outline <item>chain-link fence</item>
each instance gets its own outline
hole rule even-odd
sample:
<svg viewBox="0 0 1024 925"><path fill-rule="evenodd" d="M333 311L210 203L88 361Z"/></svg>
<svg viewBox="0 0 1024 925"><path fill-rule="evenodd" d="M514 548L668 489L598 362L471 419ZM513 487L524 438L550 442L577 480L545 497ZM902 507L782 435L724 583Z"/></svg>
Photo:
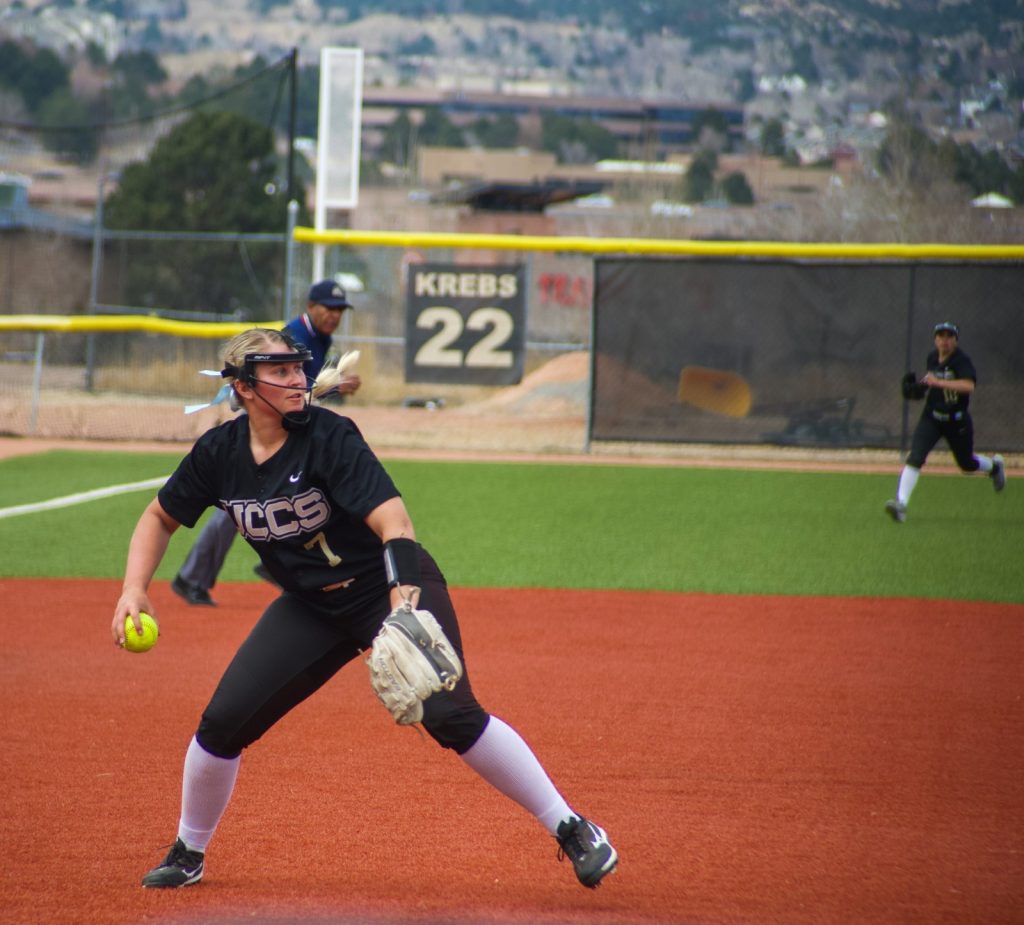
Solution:
<svg viewBox="0 0 1024 925"><path fill-rule="evenodd" d="M591 259L585 255L523 252L494 254L449 248L418 249L359 245L327 249L322 273L342 281L355 308L345 312L335 338L336 353L357 348L363 387L344 407L380 446L461 450L577 452L584 448L591 296ZM286 299L279 290L241 315L206 312L187 305L161 308L158 316L169 325L140 332L129 317L110 316L105 331L6 329L0 316L0 412L4 432L13 434L108 439L191 440L224 416L224 406L185 416L182 406L210 399L218 384L198 374L199 369L219 369L219 350L229 334L212 337L184 320L244 324L281 321L304 311L314 263L313 248L298 246L287 255ZM493 262L521 265L524 282L525 326L521 382L501 386L437 382L415 384L406 381L407 270L428 260L454 267ZM133 304L121 268L153 266L151 251L180 245L155 234L138 235L115 233L105 239L97 287L98 303L125 310ZM225 236L225 240L181 241L181 246L220 248L278 260L283 243Z"/></svg>
<svg viewBox="0 0 1024 925"><path fill-rule="evenodd" d="M478 240L467 234L457 243L368 241L375 233L354 233L326 245L321 272L343 281L353 304L335 337L337 352L358 348L364 386L346 407L380 446L461 450L575 452L604 443L766 445L817 449L904 448L919 407L903 403L897 386L905 369L923 370L935 322L954 319L963 329L961 345L978 367L979 387L972 401L979 449L1024 450L1019 356L1024 345L1024 319L1018 306L1024 267L1019 248L999 259L910 257L841 259L817 255L814 246L792 247L800 253L780 259L764 247L693 242L678 242L519 238ZM217 384L197 371L218 368L220 345L231 333L206 324L174 328L165 311L162 328L111 327L99 333L0 325L0 412L5 433L116 439L190 440L221 417L223 407L185 417L182 406L210 398ZM407 380L410 269L418 266L483 267L520 266L524 291L522 381L499 385ZM303 310L314 264L314 245L298 233L289 249L278 239L205 241L198 244L245 252L256 273L263 260L285 263L284 285L237 324L276 321ZM97 290L102 299L119 299L118 267L146 264L142 249L174 244L128 235L107 241ZM585 249L658 247L671 256L594 258ZM195 306L182 305L179 317L202 318Z"/></svg>

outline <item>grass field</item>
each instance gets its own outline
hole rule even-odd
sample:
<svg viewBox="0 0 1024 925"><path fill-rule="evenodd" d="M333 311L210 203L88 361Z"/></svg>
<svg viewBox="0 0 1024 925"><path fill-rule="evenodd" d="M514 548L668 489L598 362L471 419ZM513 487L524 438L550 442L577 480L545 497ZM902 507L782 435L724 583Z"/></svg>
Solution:
<svg viewBox="0 0 1024 925"><path fill-rule="evenodd" d="M925 473L916 491L907 524L895 525L882 510L894 490L896 475L591 465L395 461L386 462L410 509L420 537L442 565L452 585L467 587L532 587L688 591L739 594L917 597L1024 603L1019 563L1024 497L1014 480L997 496L986 479ZM0 518L0 577L121 577L130 530L153 493L151 488L50 511ZM62 450L0 461L0 509L169 474L179 460L176 454L129 454ZM221 576L222 581L252 581L256 555L242 542L235 543ZM184 558L195 532L179 530L156 577L170 580Z"/></svg>

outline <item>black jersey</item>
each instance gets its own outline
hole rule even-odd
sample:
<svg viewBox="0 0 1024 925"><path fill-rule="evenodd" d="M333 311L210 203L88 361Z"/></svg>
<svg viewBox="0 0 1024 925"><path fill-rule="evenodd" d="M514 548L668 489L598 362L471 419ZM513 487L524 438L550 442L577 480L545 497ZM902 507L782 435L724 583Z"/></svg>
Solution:
<svg viewBox="0 0 1024 925"><path fill-rule="evenodd" d="M380 538L365 524L365 517L380 504L401 494L350 418L313 406L307 428L289 434L283 446L265 463L257 465L250 451L249 415L242 415L204 433L158 493L159 502L170 516L191 528L206 508L215 504L226 511L280 586L342 612L387 589Z"/></svg>
<svg viewBox="0 0 1024 925"><path fill-rule="evenodd" d="M939 361L938 351L934 350L928 355L926 363L927 371L938 378L947 380L960 379L969 379L976 382L977 378L974 366L968 355L957 349L943 362ZM967 412L971 395L933 387L927 391L925 411L951 415L959 412Z"/></svg>

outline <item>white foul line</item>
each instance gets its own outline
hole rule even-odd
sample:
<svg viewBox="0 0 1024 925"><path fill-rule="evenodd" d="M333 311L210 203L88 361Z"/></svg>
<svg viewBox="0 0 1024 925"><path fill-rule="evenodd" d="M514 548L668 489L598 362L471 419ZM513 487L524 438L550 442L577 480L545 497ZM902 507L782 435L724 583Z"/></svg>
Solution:
<svg viewBox="0 0 1024 925"><path fill-rule="evenodd" d="M138 482L121 484L60 497L40 502L9 507L0 509L0 519L25 514L67 507L103 498L162 486L168 477L165 476Z"/></svg>

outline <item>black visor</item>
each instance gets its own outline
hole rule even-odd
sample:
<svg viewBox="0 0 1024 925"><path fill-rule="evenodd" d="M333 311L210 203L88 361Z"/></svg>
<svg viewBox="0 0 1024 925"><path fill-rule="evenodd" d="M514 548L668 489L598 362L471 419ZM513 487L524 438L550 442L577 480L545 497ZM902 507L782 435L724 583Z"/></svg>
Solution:
<svg viewBox="0 0 1024 925"><path fill-rule="evenodd" d="M221 373L222 378L234 377L246 382L252 382L255 378L255 365L261 363L275 363L306 362L312 359L312 354L309 349L296 344L294 351L282 353L249 353L245 355L242 368L227 363Z"/></svg>
<svg viewBox="0 0 1024 925"><path fill-rule="evenodd" d="M245 355L244 362L247 366L251 364L268 362L277 363L300 362L305 362L313 358L310 350L306 348L300 348L287 353L250 353Z"/></svg>

